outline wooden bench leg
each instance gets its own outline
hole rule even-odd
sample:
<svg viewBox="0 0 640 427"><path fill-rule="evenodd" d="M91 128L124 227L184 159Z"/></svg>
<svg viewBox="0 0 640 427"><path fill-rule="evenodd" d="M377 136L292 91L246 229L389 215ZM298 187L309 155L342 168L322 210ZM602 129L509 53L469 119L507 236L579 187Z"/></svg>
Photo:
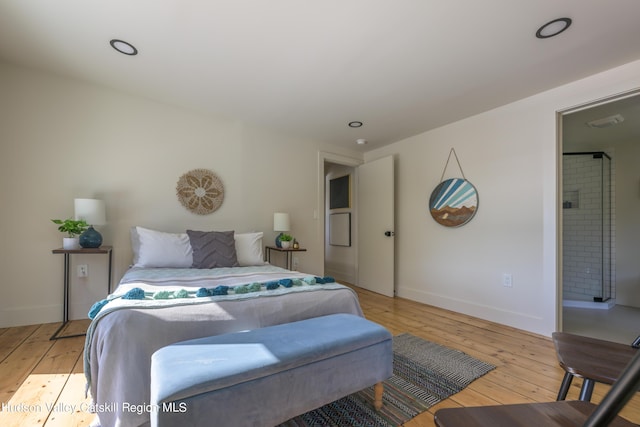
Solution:
<svg viewBox="0 0 640 427"><path fill-rule="evenodd" d="M382 408L383 404L383 393L384 389L383 382L380 382L375 384L374 389L374 405L375 409L379 411Z"/></svg>
<svg viewBox="0 0 640 427"><path fill-rule="evenodd" d="M557 401L561 401L566 399L567 394L572 382L573 376L570 372L566 372L562 381L560 389L557 397Z"/></svg>

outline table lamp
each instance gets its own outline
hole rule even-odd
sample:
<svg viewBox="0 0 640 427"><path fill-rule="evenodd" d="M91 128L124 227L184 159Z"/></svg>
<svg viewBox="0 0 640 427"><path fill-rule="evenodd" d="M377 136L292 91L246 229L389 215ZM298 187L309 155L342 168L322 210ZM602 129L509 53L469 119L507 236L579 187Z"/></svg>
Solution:
<svg viewBox="0 0 640 427"><path fill-rule="evenodd" d="M94 225L102 225L106 223L106 213L104 201L95 199L74 199L75 219L78 220L84 219L89 225L88 229L86 230L80 235L79 240L80 246L84 248L97 248L101 246L102 242L102 237L100 233L94 229Z"/></svg>
<svg viewBox="0 0 640 427"><path fill-rule="evenodd" d="M280 248L282 247L280 239L284 231L290 231L290 219L288 213L274 213L273 227L274 231L280 232L280 234L276 237L275 242L276 247Z"/></svg>

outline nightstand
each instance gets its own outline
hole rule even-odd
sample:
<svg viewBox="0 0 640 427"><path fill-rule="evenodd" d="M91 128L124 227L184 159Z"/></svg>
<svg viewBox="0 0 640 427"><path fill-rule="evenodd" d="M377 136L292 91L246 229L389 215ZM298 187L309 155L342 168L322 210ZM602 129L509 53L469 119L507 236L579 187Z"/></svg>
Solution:
<svg viewBox="0 0 640 427"><path fill-rule="evenodd" d="M265 246L266 261L270 263L271 255L271 251L283 252L286 253L286 268L291 271L292 257L292 252L304 252L308 250L301 248L296 249L292 248L285 249L274 246Z"/></svg>
<svg viewBox="0 0 640 427"><path fill-rule="evenodd" d="M72 254L104 254L108 255L108 272L107 295L110 293L112 269L112 246L102 246L98 248L65 249L61 248L52 250L52 254L64 254L64 276L63 281L64 285L63 314L63 322L56 332L51 336L50 340L76 337L86 335L84 334L79 334L64 336L57 336L67 324L69 320L69 296L70 274L70 258Z"/></svg>

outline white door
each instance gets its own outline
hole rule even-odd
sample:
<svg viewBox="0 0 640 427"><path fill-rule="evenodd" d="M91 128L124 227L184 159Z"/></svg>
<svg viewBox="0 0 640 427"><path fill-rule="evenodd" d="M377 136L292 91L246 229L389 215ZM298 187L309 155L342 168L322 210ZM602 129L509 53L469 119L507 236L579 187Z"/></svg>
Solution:
<svg viewBox="0 0 640 427"><path fill-rule="evenodd" d="M394 296L394 168L393 157L389 156L358 166L358 185L357 189L358 197L358 286L388 296Z"/></svg>

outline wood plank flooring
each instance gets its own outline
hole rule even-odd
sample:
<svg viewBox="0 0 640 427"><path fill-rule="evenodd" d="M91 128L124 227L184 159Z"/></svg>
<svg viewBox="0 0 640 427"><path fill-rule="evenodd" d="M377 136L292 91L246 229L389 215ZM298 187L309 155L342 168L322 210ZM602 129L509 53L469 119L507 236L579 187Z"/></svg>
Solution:
<svg viewBox="0 0 640 427"><path fill-rule="evenodd" d="M434 427L433 414L439 408L529 402L554 401L564 372L558 365L552 342L549 338L472 317L399 298L390 298L354 287L358 294L366 318L386 326L393 334L408 333L463 351L486 362L494 364L497 368L474 382L464 390L440 403L407 423L406 427ZM48 340L60 323L53 323L0 329L0 426L30 426L87 426L94 416L86 411L90 400L85 397L82 353L85 337L79 337L52 341ZM640 423L640 397L636 396L623 410L622 416L635 423ZM62 335L77 333L86 329L89 321L73 321ZM597 383L592 400L598 402L609 387ZM574 399L578 397L580 381L576 380L567 398Z"/></svg>

